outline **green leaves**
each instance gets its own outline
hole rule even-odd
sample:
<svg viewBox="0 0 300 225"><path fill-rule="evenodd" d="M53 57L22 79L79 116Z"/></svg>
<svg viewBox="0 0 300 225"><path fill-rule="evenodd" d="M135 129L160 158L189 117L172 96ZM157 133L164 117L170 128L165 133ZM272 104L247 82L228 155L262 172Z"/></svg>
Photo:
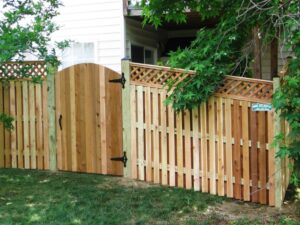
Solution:
<svg viewBox="0 0 300 225"><path fill-rule="evenodd" d="M2 50L0 54L0 63L2 63L13 60L24 60L24 55L27 54L35 55L38 59L43 60L57 56L48 57L54 53L53 49L48 49L50 40L51 33L55 32L58 28L53 22L52 20L54 16L58 15L58 7L62 5L60 0L49 0L41 1L43 0L34 1L36 0L18 1L4 0L4 15L3 13L4 18L0 22L0 49Z"/></svg>
<svg viewBox="0 0 300 225"><path fill-rule="evenodd" d="M12 123L14 120L14 118L8 115L1 113L0 116L0 122L3 123L5 129L6 129L10 130L14 128L12 124Z"/></svg>
<svg viewBox="0 0 300 225"><path fill-rule="evenodd" d="M276 91L275 95L273 99L273 103L276 111L281 112L281 116L283 120L287 121L290 127L289 132L285 138L277 142L281 147L278 156L281 157L285 157L287 156L294 160L294 172L292 182L295 184L299 184L300 178L300 90L300 55L298 51L294 51L294 55L293 59L289 63L288 71L286 75L283 79L280 89ZM300 41L300 37L296 36L291 36L298 44Z"/></svg>
<svg viewBox="0 0 300 225"><path fill-rule="evenodd" d="M226 22L220 23L214 28L204 28L199 31L196 39L192 42L191 46L185 49L180 49L170 54L169 63L171 67L177 67L195 70L197 75L192 77L188 80L186 80L174 87L173 86L174 83L168 83L169 87L169 90L173 90L169 96L168 102L172 102L173 106L176 111L187 109L191 109L209 98L216 90L222 81L225 75L234 73L235 64L233 62L238 60L242 53L240 50L247 40L249 33L245 28L239 28L244 31L241 33L237 33L237 30L232 28L235 24L235 19L231 19Z"/></svg>
<svg viewBox="0 0 300 225"><path fill-rule="evenodd" d="M6 0L1 0L4 4L3 15L0 21L0 70L2 65L2 64L12 60L21 62L25 60L25 55L34 55L37 59L45 61L45 63L55 66L59 66L59 61L55 53L55 48L49 48L50 38L51 34L57 30L58 26L53 22L53 18L58 14L58 8L62 5L60 0L28 0L24 1ZM0 122L3 122L5 128L9 129L13 128L11 124L14 119L8 115L0 114ZM30 66L26 65L21 68L16 69L18 74L23 77L29 77ZM57 44L57 48L62 49L68 46L68 40ZM40 82L41 77L34 77L32 82ZM4 79L13 79L11 76Z"/></svg>

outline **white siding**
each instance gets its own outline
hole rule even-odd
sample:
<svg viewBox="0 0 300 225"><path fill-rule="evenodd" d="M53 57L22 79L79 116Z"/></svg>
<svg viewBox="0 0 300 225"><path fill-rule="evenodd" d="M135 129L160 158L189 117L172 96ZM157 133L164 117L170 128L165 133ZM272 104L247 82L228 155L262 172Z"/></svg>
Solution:
<svg viewBox="0 0 300 225"><path fill-rule="evenodd" d="M270 47L268 46L267 48L263 49L262 56L262 75L263 79L270 80L271 78L271 56ZM291 56L292 54L291 50L286 49L281 43L279 50L278 48L278 72L280 72L283 68L287 61L287 57Z"/></svg>
<svg viewBox="0 0 300 225"><path fill-rule="evenodd" d="M88 59L85 61L101 64L114 70L120 72L121 68L121 60L125 55L124 51L125 47L124 16L123 18L123 4L122 0L63 0L64 7L61 8L61 15L56 18L56 22L61 26L61 29L53 35L54 40L58 41L66 39L69 39L75 42L84 43L93 43L95 50L95 56L94 60Z"/></svg>

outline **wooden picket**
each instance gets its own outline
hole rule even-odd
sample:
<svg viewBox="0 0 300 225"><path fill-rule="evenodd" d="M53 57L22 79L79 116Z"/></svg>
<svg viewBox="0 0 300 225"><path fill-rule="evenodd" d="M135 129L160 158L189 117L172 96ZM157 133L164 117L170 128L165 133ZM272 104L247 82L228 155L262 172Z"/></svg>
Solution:
<svg viewBox="0 0 300 225"><path fill-rule="evenodd" d="M276 162L275 154L271 144L275 135L274 126L274 111L252 112L251 107L252 103L271 103L273 91L273 82L244 78L227 76L217 92L206 102L194 110L175 113L171 106L166 106L163 101L169 96L164 85L169 79L179 81L195 74L195 72L134 63L130 63L130 81L132 110L131 111L131 132L132 136L131 145L132 178L164 185L182 187L221 196L225 196L246 201L250 201L275 206L275 189L280 187L275 185ZM282 193L284 194L287 187L289 174L288 159L284 159L282 163Z"/></svg>

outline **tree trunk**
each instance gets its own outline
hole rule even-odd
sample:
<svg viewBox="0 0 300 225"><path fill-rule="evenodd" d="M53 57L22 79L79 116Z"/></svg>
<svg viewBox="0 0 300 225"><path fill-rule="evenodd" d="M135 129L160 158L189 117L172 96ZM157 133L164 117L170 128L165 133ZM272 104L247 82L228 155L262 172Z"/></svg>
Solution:
<svg viewBox="0 0 300 225"><path fill-rule="evenodd" d="M262 79L262 75L261 56L261 39L259 33L259 29L260 28L256 27L254 28L253 29L254 48L254 78L258 79Z"/></svg>

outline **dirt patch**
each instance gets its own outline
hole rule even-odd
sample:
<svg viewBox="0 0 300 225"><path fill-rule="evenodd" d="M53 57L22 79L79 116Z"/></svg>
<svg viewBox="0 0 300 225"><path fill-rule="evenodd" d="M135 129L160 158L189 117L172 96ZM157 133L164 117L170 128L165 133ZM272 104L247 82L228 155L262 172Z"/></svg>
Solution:
<svg viewBox="0 0 300 225"><path fill-rule="evenodd" d="M233 200L226 199L221 203L213 206L209 206L203 213L196 210L186 214L183 214L179 212L174 213L174 220L170 223L186 225L187 224L192 225L197 224L210 224L227 225L238 224L236 225L245 224L298 224L297 221L300 221L299 208L300 202L285 202L280 210L274 207L273 207ZM121 186L126 188L143 189L154 187L162 187L159 185L140 181L119 177L112 178L114 179L109 178L103 183L99 184L99 188L113 189L116 185ZM284 218L292 219L293 223L279 222Z"/></svg>
<svg viewBox="0 0 300 225"><path fill-rule="evenodd" d="M112 189L116 187L117 186L121 186L127 188L131 188L142 189L154 187L160 187L162 186L151 183L144 182L126 178L120 177L110 177L106 179L105 180L105 181L98 184L97 187L103 189Z"/></svg>
<svg viewBox="0 0 300 225"><path fill-rule="evenodd" d="M146 188L155 187L159 187L159 185L151 184L153 183L148 183L140 181L130 179L126 178L117 178L117 184L121 186L123 186L129 188Z"/></svg>
<svg viewBox="0 0 300 225"><path fill-rule="evenodd" d="M256 221L263 224L273 223L280 220L282 218L288 218L292 219L296 221L300 221L300 217L296 214L296 203L285 203L281 209L279 209L272 207L252 203L248 203L236 201L226 201L221 204L214 206L210 206L203 214L207 216L217 215L221 220L222 218L228 222L233 221L245 220L252 221Z"/></svg>

